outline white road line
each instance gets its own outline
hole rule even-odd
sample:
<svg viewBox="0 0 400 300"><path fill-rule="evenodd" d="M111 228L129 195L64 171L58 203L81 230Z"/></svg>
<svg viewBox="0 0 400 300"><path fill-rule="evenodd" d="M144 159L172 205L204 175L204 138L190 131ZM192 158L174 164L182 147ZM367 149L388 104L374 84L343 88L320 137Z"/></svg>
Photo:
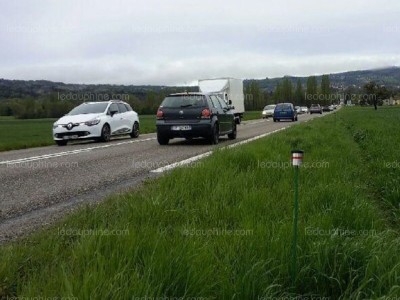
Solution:
<svg viewBox="0 0 400 300"><path fill-rule="evenodd" d="M156 169L150 171L150 172L155 173L160 173L171 170L180 166L182 166L187 165L191 163L209 156L213 153L213 151L209 151L199 155L191 157L187 159ZM285 127L266 133L247 139L240 142L229 145L225 147L219 148L222 149L228 149L236 147L259 139L280 131L287 129L289 127Z"/></svg>
<svg viewBox="0 0 400 300"><path fill-rule="evenodd" d="M122 142L98 146L68 151L49 154L24 158L14 160L4 161L0 161L0 165L4 165L5 164L9 165L28 162L46 159L54 158L58 157L72 155L87 152L89 152L93 150L106 148L118 146L128 144L143 142L157 139L155 138L145 138L147 139L136 140L132 141Z"/></svg>

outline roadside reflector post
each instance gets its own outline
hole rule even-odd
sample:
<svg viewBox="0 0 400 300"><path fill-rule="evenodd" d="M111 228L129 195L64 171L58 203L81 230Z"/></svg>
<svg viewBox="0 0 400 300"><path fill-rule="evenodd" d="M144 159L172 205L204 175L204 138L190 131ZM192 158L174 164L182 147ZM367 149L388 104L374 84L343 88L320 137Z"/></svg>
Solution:
<svg viewBox="0 0 400 300"><path fill-rule="evenodd" d="M300 150L291 150L292 158L291 156L292 164L294 168L294 199L293 222L293 229L292 252L292 261L291 272L292 286L294 289L296 278L297 268L296 263L297 265L297 235L298 227L297 229L299 204L298 201L298 184L299 168L302 164L303 160L304 151Z"/></svg>

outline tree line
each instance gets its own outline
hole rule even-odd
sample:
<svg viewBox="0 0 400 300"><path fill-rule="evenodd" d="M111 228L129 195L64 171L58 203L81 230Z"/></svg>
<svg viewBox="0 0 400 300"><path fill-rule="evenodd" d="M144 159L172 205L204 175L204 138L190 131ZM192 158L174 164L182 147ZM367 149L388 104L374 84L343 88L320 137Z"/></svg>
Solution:
<svg viewBox="0 0 400 300"><path fill-rule="evenodd" d="M335 103L337 104L342 100L362 105L369 104L373 104L382 105L382 100L387 99L394 95L394 91L387 88L374 82L369 82L362 87L350 86L343 90L339 90L331 86L329 75L323 75L319 83L316 76L309 76L304 85L299 78L293 78L285 77L278 83L273 91L261 89L256 80L246 81L244 86L245 106L246 111L262 110L265 105L283 102L290 102L296 105L303 106L309 106L313 104L327 105ZM14 116L21 119L46 118L59 118L84 101L79 98L74 100L67 97L60 97L60 94L56 92L36 97L29 96L24 98L0 100L0 115L5 116ZM129 103L135 111L141 114L154 114L167 94L186 91L197 91L197 87L186 87L184 88L168 88L157 91L153 90L148 90L140 93L132 94L120 94L123 100ZM112 94L102 93L103 96L107 95L112 100Z"/></svg>
<svg viewBox="0 0 400 300"><path fill-rule="evenodd" d="M245 103L246 110L261 110L265 105L274 104L281 102L290 102L296 105L303 106L309 106L314 103L317 103L321 105L327 105L337 101L333 95L333 90L330 83L329 75L323 75L320 84L318 84L317 77L313 76L308 77L305 85L303 85L300 79L294 80L286 77L276 85L274 92L262 91L256 81L251 81L245 88Z"/></svg>

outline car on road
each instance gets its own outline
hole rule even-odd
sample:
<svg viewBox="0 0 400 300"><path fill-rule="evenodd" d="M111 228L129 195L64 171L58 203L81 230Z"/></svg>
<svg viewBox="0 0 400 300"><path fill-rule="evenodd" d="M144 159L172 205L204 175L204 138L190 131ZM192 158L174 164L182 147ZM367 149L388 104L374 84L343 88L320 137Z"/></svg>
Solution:
<svg viewBox="0 0 400 300"><path fill-rule="evenodd" d="M69 113L58 120L53 125L53 140L60 146L65 146L69 141L76 140L91 139L105 142L109 141L112 136L123 135L129 134L133 139L139 137L139 118L137 113L133 111L130 105L122 101L115 100L110 101L96 102L89 102L81 104L70 111Z"/></svg>
<svg viewBox="0 0 400 300"><path fill-rule="evenodd" d="M312 104L309 110L310 114L317 113L322 114L323 112L321 106L318 104Z"/></svg>
<svg viewBox="0 0 400 300"><path fill-rule="evenodd" d="M185 138L189 140L193 138L202 137L207 139L210 144L218 144L220 136L227 135L231 139L236 139L237 133L237 127L233 111L234 107L229 105L221 98L217 94L199 93L178 93L167 96L163 101L158 109L156 117L157 138L159 145L167 145L172 138Z"/></svg>
<svg viewBox="0 0 400 300"><path fill-rule="evenodd" d="M272 117L274 112L274 110L276 106L275 104L271 104L273 105L269 105L265 106L262 112L262 116L263 120L265 118Z"/></svg>
<svg viewBox="0 0 400 300"><path fill-rule="evenodd" d="M326 105L325 106L324 105L322 109L324 113L325 112L328 112L333 111L333 108L330 107L332 106Z"/></svg>
<svg viewBox="0 0 400 300"><path fill-rule="evenodd" d="M274 110L273 119L274 122L282 120L289 120L296 121L298 120L297 113L297 112L292 103L281 103L277 104Z"/></svg>
<svg viewBox="0 0 400 300"><path fill-rule="evenodd" d="M306 114L309 113L309 110L307 106L302 106L301 108L302 112Z"/></svg>

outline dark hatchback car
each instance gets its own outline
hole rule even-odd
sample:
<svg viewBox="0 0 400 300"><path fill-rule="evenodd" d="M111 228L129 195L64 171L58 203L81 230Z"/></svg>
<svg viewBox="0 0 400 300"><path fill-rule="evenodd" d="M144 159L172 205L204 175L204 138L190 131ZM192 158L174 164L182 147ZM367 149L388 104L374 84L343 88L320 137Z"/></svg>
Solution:
<svg viewBox="0 0 400 300"><path fill-rule="evenodd" d="M273 116L273 120L274 122L282 120L289 120L296 121L298 120L297 113L297 112L292 103L280 103L276 105Z"/></svg>
<svg viewBox="0 0 400 300"><path fill-rule="evenodd" d="M220 136L227 135L231 139L236 139L237 129L233 111L234 107L228 106L223 99L214 94L192 93L180 93L178 94L172 94L166 97L161 104L157 112L157 119L156 123L157 131L157 139L160 145L164 145L168 144L170 139L177 138L183 138L190 139L198 137L206 138L212 144L218 144Z"/></svg>

